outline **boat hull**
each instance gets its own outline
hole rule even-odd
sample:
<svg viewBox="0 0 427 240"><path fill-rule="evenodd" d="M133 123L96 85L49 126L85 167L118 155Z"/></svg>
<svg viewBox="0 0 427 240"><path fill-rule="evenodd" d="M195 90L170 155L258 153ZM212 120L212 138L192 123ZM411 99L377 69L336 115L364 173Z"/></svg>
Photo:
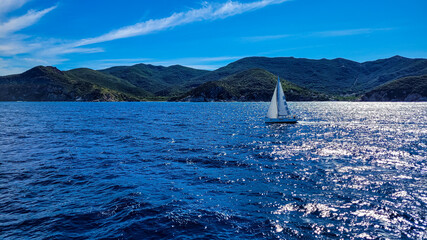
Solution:
<svg viewBox="0 0 427 240"><path fill-rule="evenodd" d="M292 119L282 118L273 119L269 118L266 118L265 122L268 124L296 124L298 122L297 119L291 118Z"/></svg>

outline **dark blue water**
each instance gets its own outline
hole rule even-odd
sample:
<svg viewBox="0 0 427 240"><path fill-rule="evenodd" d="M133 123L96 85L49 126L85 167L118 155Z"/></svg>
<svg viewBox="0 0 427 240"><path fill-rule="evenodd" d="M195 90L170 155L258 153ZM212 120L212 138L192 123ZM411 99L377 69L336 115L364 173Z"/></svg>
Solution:
<svg viewBox="0 0 427 240"><path fill-rule="evenodd" d="M336 102L322 103L290 103L291 109L304 120L297 125L264 125L264 116L268 107L268 103L0 103L0 238L7 239L87 239L194 239L350 239L427 239L427 103L352 103Z"/></svg>

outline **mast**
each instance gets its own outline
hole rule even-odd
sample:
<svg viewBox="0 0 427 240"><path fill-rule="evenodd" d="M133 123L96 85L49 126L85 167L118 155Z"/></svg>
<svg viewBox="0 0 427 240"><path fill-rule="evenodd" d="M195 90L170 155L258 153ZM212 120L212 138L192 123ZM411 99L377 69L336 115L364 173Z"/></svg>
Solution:
<svg viewBox="0 0 427 240"><path fill-rule="evenodd" d="M279 92L281 89L280 77L278 75L277 87L276 85L277 93L277 101L276 99L277 103L276 105L277 109L278 117L280 116L280 110L279 108L281 101Z"/></svg>

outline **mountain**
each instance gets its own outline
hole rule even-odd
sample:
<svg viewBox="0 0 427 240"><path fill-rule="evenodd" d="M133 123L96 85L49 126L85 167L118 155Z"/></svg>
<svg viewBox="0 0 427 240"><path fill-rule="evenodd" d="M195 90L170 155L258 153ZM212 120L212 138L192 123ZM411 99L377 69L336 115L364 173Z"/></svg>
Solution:
<svg viewBox="0 0 427 240"><path fill-rule="evenodd" d="M198 82L216 81L236 73L251 69L258 68L266 70L302 87L330 94L359 94L392 80L403 77L421 75L427 74L427 59L411 59L398 56L390 58L360 63L340 58L329 60L325 59L315 60L302 58L284 57L271 58L263 57L250 57L241 59L216 70L195 78Z"/></svg>
<svg viewBox="0 0 427 240"><path fill-rule="evenodd" d="M195 78L210 72L205 70L199 70L178 65L168 67L148 65L146 64L139 64L131 66L126 66L114 67L102 70L99 72L108 74L124 80L137 87L151 93L156 96L172 96L181 94L188 90L188 87L193 87L205 82L203 79L194 80Z"/></svg>
<svg viewBox="0 0 427 240"><path fill-rule="evenodd" d="M137 101L141 100L140 98L96 84L73 77L73 75L66 72L63 72L54 67L48 67L38 66L27 71L21 74L0 77L0 101Z"/></svg>
<svg viewBox="0 0 427 240"><path fill-rule="evenodd" d="M227 76L217 81L213 81L205 83L179 97L170 99L174 101L270 101L273 92L277 82L277 76L263 69L251 69ZM286 80L282 80L282 84L287 100L294 101L328 100L327 96L298 86Z"/></svg>
<svg viewBox="0 0 427 240"><path fill-rule="evenodd" d="M86 68L80 68L67 71L61 71L54 67L46 66L39 66L31 69L21 74L0 77L0 101L132 101L155 100L166 100L167 97L184 93L192 85L201 85L191 79L195 77L207 73L208 71L194 69L177 65L169 67L156 66L140 64L129 67L115 67L99 71Z"/></svg>
<svg viewBox="0 0 427 240"><path fill-rule="evenodd" d="M414 76L402 78L395 80L380 86L366 93L362 97L362 101L427 101L427 74L422 76Z"/></svg>
<svg viewBox="0 0 427 240"><path fill-rule="evenodd" d="M98 71L86 68L79 68L64 72L66 75L72 78L77 80L84 81L100 86L104 88L113 90L137 97L152 97L153 94L143 89L139 88L127 81L123 79Z"/></svg>
<svg viewBox="0 0 427 240"><path fill-rule="evenodd" d="M397 56L389 58L360 63L340 58L331 60L323 59L318 60L288 57L269 58L265 57L249 57L238 60L214 71L199 70L177 65L167 67L142 64L114 67L98 71L86 68L80 68L67 71L61 71L53 67L38 66L21 74L0 77L0 101L109 101L182 100L259 101L268 101L276 80L274 75L286 80L284 87L289 100L351 100L363 95L365 99L375 99L368 92L380 86L388 86L390 93L392 88L396 86L396 91L405 91L399 96L384 95L384 99L399 99L408 92L412 91L409 85L407 89L401 89L405 81L390 85L384 85L394 80L412 76L422 76L427 75L427 59L413 59ZM426 85L420 85L421 91L419 99L424 99L422 93ZM416 95L410 95L409 100Z"/></svg>

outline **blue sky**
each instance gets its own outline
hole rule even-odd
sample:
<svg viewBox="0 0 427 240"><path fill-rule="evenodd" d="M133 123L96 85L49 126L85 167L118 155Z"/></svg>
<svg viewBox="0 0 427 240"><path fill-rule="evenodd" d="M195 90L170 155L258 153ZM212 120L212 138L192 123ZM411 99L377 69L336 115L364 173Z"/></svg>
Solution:
<svg viewBox="0 0 427 240"><path fill-rule="evenodd" d="M138 63L147 63L167 66L177 64L204 69L215 69L243 57L250 56L289 56L318 59L323 58L331 59L341 57L361 62L399 55L414 58L427 58L427 1L423 0L357 0L220 0L214 1L192 0L123 0L119 1L95 0L0 0L0 75L18 73L38 65L52 65L64 70L80 67L100 69L118 65L130 65Z"/></svg>

